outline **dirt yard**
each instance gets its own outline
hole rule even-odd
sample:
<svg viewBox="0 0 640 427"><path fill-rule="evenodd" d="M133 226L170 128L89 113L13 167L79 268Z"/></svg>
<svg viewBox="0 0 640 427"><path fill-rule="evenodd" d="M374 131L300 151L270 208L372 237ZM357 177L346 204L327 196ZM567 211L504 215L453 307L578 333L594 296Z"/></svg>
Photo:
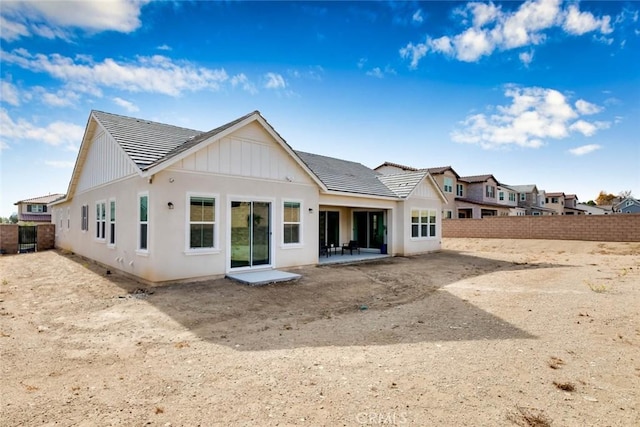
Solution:
<svg viewBox="0 0 640 427"><path fill-rule="evenodd" d="M278 425L337 426L377 425L510 426L628 426L640 424L640 243L446 239L442 253L349 266L310 267L293 270L304 277L297 282L252 288L225 280L147 287L77 257L55 251L0 257L0 300L1 396L0 423L4 426L62 425L66 426L121 425L187 426Z"/></svg>

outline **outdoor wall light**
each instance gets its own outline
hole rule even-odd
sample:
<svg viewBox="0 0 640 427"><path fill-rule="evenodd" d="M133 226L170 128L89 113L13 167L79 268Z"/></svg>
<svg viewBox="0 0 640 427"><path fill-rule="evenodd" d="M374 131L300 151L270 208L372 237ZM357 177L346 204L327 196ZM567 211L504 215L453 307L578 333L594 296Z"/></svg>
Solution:
<svg viewBox="0 0 640 427"><path fill-rule="evenodd" d="M169 209L171 210L174 209L174 204L172 202L168 202L168 204L167 204Z"/></svg>
<svg viewBox="0 0 640 427"><path fill-rule="evenodd" d="M309 208L308 211L309 213L313 213L313 208Z"/></svg>

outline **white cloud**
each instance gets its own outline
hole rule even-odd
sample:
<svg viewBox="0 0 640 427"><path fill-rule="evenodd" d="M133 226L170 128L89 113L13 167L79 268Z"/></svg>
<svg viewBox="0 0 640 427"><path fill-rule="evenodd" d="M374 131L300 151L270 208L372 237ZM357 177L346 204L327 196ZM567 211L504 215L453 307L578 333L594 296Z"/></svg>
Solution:
<svg viewBox="0 0 640 427"><path fill-rule="evenodd" d="M131 113L140 111L139 110L139 109L136 105L129 101L123 99L119 97L113 97L113 102L126 110Z"/></svg>
<svg viewBox="0 0 640 427"><path fill-rule="evenodd" d="M425 20L424 19L422 15L422 11L423 10L419 9L412 15L412 21L415 23L421 23Z"/></svg>
<svg viewBox="0 0 640 427"><path fill-rule="evenodd" d="M576 5L570 5L566 13L565 20L563 24L563 29L568 33L576 35L580 35L597 30L604 34L608 34L612 32L610 25L611 20L610 16L605 16L601 18L597 18L589 12L581 12Z"/></svg>
<svg viewBox="0 0 640 427"><path fill-rule="evenodd" d="M18 88L10 82L3 80L0 86L0 96L2 101L14 106L20 106L20 97Z"/></svg>
<svg viewBox="0 0 640 427"><path fill-rule="evenodd" d="M68 122L56 121L49 124L43 127L33 124L26 120L21 118L15 121L11 118L5 109L0 109L0 123L2 130L2 138L9 140L32 140L45 143L52 146L60 146L64 145L68 148L74 147L82 138L84 133L84 128Z"/></svg>
<svg viewBox="0 0 640 427"><path fill-rule="evenodd" d="M577 5L569 5L566 13L562 9L560 0L528 0L513 11L506 11L492 3L470 2L463 7L456 10L455 16L461 17L462 30L456 34L437 37L427 36L424 43L415 44L411 42L400 50L400 56L405 59L410 59L410 68L415 69L420 61L429 51L455 57L458 61L475 62L498 51L504 51L522 47L542 44L548 36L545 31L558 27L570 34L582 34L595 31L605 35L612 31L610 25L611 18L607 16L598 18L588 12L580 12ZM527 65L530 61L532 54L520 53L520 60Z"/></svg>
<svg viewBox="0 0 640 427"><path fill-rule="evenodd" d="M141 8L149 1L145 0L109 0L107 1L80 1L58 2L54 1L10 2L3 2L2 17L2 38L8 41L12 41L21 37L36 36L48 38L68 38L67 28L77 28L90 32L113 31L129 33L139 28L141 24L140 19Z"/></svg>
<svg viewBox="0 0 640 427"><path fill-rule="evenodd" d="M158 50L167 51L171 51L172 49L171 47L166 44L164 44L157 47Z"/></svg>
<svg viewBox="0 0 640 427"><path fill-rule="evenodd" d="M596 144L589 144L582 146L578 147L568 150L572 155L579 156L585 155L602 148L600 145Z"/></svg>
<svg viewBox="0 0 640 427"><path fill-rule="evenodd" d="M47 91L44 87L37 86L33 88L33 94L44 103L51 106L58 107L70 106L76 104L80 98L78 94L73 91L69 90L59 90L55 93Z"/></svg>
<svg viewBox="0 0 640 427"><path fill-rule="evenodd" d="M254 84L250 82L246 75L243 73L233 76L230 80L232 87L241 86L243 90L251 94L255 94L259 92L258 91Z"/></svg>
<svg viewBox="0 0 640 427"><path fill-rule="evenodd" d="M588 102L582 99L580 99L575 102L575 106L577 110L580 114L587 115L595 114L601 112L602 108L594 104Z"/></svg>
<svg viewBox="0 0 640 427"><path fill-rule="evenodd" d="M286 87L286 83L282 75L275 73L270 72L265 75L266 82L264 88L271 89L283 89Z"/></svg>
<svg viewBox="0 0 640 427"><path fill-rule="evenodd" d="M16 49L11 52L0 51L0 59L7 62L35 72L42 72L73 85L84 86L86 91L99 92L99 87L117 88L131 92L139 92L160 93L176 97L186 91L195 91L204 89L219 90L222 83L228 79L225 69L210 69L196 66L188 61L174 61L169 58L159 55L148 57L137 57L135 62L129 63L119 63L109 57L100 62L95 62L92 58L82 57L71 58L56 54L49 55L37 54L33 55L24 49Z"/></svg>
<svg viewBox="0 0 640 427"><path fill-rule="evenodd" d="M527 67L528 67L533 60L534 54L532 50L528 52L523 52L519 54L519 58L523 64Z"/></svg>
<svg viewBox="0 0 640 427"><path fill-rule="evenodd" d="M581 133L586 136L591 136L601 129L609 127L609 122L598 122L590 123L578 117L584 112L574 110L563 94L553 89L534 87L522 88L511 86L505 89L505 96L511 99L511 104L504 106L497 106L490 108L496 112L490 115L484 114L470 115L460 123L460 127L452 132L450 136L454 142L477 144L485 148L494 148L512 145L533 148L537 148L545 144L546 139L562 139L568 137L572 131Z"/></svg>
<svg viewBox="0 0 640 427"><path fill-rule="evenodd" d="M376 67L366 72L366 75L369 76L379 78L383 78L384 76L384 75L382 71L379 67Z"/></svg>
<svg viewBox="0 0 640 427"><path fill-rule="evenodd" d="M75 163L76 162L70 161L62 161L50 160L46 160L44 163L49 166L54 167L52 168L66 169L70 169L74 167Z"/></svg>
<svg viewBox="0 0 640 427"><path fill-rule="evenodd" d="M400 49L400 54L402 58L411 58L410 68L415 69L420 61L426 54L428 50L426 45L422 43L415 45L413 43L409 43L405 47Z"/></svg>

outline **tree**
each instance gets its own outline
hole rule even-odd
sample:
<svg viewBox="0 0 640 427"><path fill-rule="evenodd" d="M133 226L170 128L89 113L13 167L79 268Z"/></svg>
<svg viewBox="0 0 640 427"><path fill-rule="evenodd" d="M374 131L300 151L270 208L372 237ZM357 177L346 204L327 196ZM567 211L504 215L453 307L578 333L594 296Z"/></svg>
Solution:
<svg viewBox="0 0 640 427"><path fill-rule="evenodd" d="M627 198L631 198L632 196L632 191L630 190L623 190L625 191L621 191L618 196L621 200Z"/></svg>
<svg viewBox="0 0 640 427"><path fill-rule="evenodd" d="M611 205L616 197L615 195L608 193L607 194L604 190L599 192L599 194L595 201L597 205Z"/></svg>
<svg viewBox="0 0 640 427"><path fill-rule="evenodd" d="M588 200L590 201L586 202L586 205L593 206L597 205L596 204L596 202L592 200Z"/></svg>

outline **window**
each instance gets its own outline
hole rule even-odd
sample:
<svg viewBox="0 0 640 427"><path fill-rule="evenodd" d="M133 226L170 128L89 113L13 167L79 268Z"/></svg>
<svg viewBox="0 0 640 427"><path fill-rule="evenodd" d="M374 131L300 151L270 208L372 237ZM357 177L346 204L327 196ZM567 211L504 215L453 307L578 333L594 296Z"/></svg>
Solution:
<svg viewBox="0 0 640 427"><path fill-rule="evenodd" d="M138 249L142 251L148 251L148 194L140 194L138 197L138 206L139 204L138 215L139 230L138 237Z"/></svg>
<svg viewBox="0 0 640 427"><path fill-rule="evenodd" d="M558 202L558 198L556 197L552 197L551 199L551 203L557 204Z"/></svg>
<svg viewBox="0 0 640 427"><path fill-rule="evenodd" d="M526 193L520 193L520 201L526 201Z"/></svg>
<svg viewBox="0 0 640 427"><path fill-rule="evenodd" d="M504 200L504 193L505 192L501 191L499 193L499 200L502 201Z"/></svg>
<svg viewBox="0 0 640 427"><path fill-rule="evenodd" d="M459 197L463 197L463 185L461 184L456 184L456 196Z"/></svg>
<svg viewBox="0 0 640 427"><path fill-rule="evenodd" d="M106 206L105 202L101 201L96 203L96 238L100 240L105 240L106 215Z"/></svg>
<svg viewBox="0 0 640 427"><path fill-rule="evenodd" d="M46 213L47 211L47 206L45 205L27 205L27 212L36 213Z"/></svg>
<svg viewBox="0 0 640 427"><path fill-rule="evenodd" d="M448 177L444 177L444 192L448 193L452 193L453 189L453 182L452 178Z"/></svg>
<svg viewBox="0 0 640 427"><path fill-rule="evenodd" d="M88 223L89 225L88 218L89 206L87 205L82 205L81 208L81 230L83 231L87 231L88 229Z"/></svg>
<svg viewBox="0 0 640 427"><path fill-rule="evenodd" d="M516 194L510 192L509 195L509 201L514 202L516 201Z"/></svg>
<svg viewBox="0 0 640 427"><path fill-rule="evenodd" d="M495 187L490 185L487 185L485 186L486 190L486 197L491 198L495 198Z"/></svg>
<svg viewBox="0 0 640 427"><path fill-rule="evenodd" d="M445 210L445 218L450 219L454 218L453 217L453 214L451 210Z"/></svg>
<svg viewBox="0 0 640 427"><path fill-rule="evenodd" d="M285 201L283 208L283 244L297 244L301 243L301 203Z"/></svg>
<svg viewBox="0 0 640 427"><path fill-rule="evenodd" d="M70 211L70 207L68 207L67 210L67 230L71 229L70 228L70 215L71 215Z"/></svg>
<svg viewBox="0 0 640 427"><path fill-rule="evenodd" d="M109 203L109 245L115 245L116 241L116 204L115 200L110 200Z"/></svg>
<svg viewBox="0 0 640 427"><path fill-rule="evenodd" d="M411 212L411 237L414 238L436 237L436 210L423 210L413 209Z"/></svg>
<svg viewBox="0 0 640 427"><path fill-rule="evenodd" d="M211 249L215 247L215 197L189 196L189 249Z"/></svg>

